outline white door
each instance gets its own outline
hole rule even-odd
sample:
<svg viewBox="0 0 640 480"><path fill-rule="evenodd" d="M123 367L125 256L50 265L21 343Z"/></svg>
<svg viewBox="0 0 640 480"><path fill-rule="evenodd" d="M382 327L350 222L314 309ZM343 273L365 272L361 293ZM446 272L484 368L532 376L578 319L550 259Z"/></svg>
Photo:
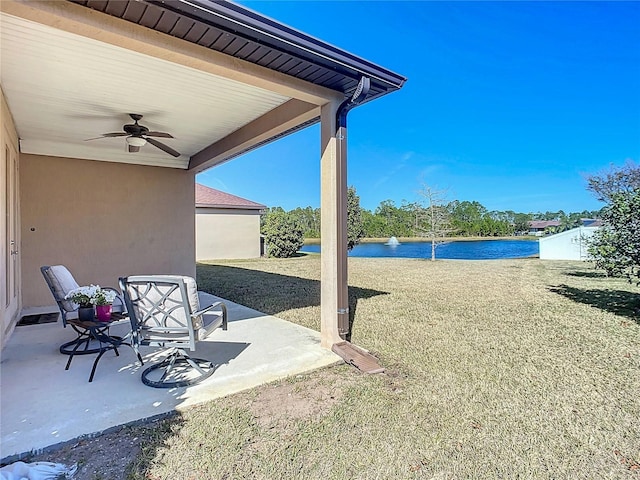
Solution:
<svg viewBox="0 0 640 480"><path fill-rule="evenodd" d="M0 297L0 311L2 319L2 329L4 333L17 312L19 305L19 267L18 190L18 172L17 151L11 140L11 136L5 131L3 136L1 174L0 185L3 185L2 196L0 200L1 210L0 226L2 230L2 253L0 257L2 278Z"/></svg>

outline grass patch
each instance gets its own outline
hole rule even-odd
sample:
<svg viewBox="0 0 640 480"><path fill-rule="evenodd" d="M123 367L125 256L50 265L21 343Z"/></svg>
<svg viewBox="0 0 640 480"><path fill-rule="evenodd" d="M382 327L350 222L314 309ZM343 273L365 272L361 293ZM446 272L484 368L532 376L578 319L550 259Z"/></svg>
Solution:
<svg viewBox="0 0 640 480"><path fill-rule="evenodd" d="M134 479L184 478L326 479L463 478L640 478L640 330L638 289L620 279L601 278L583 263L532 260L484 261L428 261L408 259L349 258L350 300L354 307L352 341L376 353L388 370L385 375L365 376L346 366L324 369L192 408L156 427L161 434L147 443L129 477ZM319 329L320 293L320 257L311 255L292 259L218 262L198 265L198 288L311 328Z"/></svg>

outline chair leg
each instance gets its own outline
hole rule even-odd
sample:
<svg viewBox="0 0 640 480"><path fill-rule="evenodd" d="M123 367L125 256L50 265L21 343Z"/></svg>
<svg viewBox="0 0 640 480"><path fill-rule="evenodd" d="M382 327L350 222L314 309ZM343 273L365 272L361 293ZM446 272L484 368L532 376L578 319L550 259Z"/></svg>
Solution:
<svg viewBox="0 0 640 480"><path fill-rule="evenodd" d="M157 388L175 388L188 386L199 382L211 376L217 368L210 361L202 359L189 357L187 353L181 349L175 349L162 361L152 365L143 371L142 376L142 380L145 385ZM159 380L154 380L152 377L154 373L160 373L161 370L161 374ZM197 371L197 375L192 374Z"/></svg>
<svg viewBox="0 0 640 480"><path fill-rule="evenodd" d="M65 370L68 370L70 366L72 360L74 356L77 352L79 348L82 343L85 343L85 346L84 351L78 353L82 354L86 353L88 347L90 342L90 337L87 337L77 342L74 347L69 354L68 352L69 357L65 368Z"/></svg>
<svg viewBox="0 0 640 480"><path fill-rule="evenodd" d="M85 340L85 344L84 353L86 354L88 352L91 340L91 336L89 335L87 335Z"/></svg>
<svg viewBox="0 0 640 480"><path fill-rule="evenodd" d="M70 367L71 362L73 357L73 355L72 353L69 357L65 367L65 371L69 369Z"/></svg>
<svg viewBox="0 0 640 480"><path fill-rule="evenodd" d="M178 355L176 351L173 355L172 353L169 358L168 357L169 362L167 367L165 368L164 372L159 381L161 383L165 382L166 377L170 374L178 357Z"/></svg>
<svg viewBox="0 0 640 480"><path fill-rule="evenodd" d="M100 350L100 348L90 348L91 338L92 338L90 334L76 330L78 336L73 340L62 344L59 348L60 354L71 355L81 355L98 353Z"/></svg>
<svg viewBox="0 0 640 480"><path fill-rule="evenodd" d="M186 361L195 369L202 375L206 375L206 373L195 360L188 356L185 357ZM204 361L208 364L207 366L208 368L212 368L212 363L207 361Z"/></svg>
<svg viewBox="0 0 640 480"><path fill-rule="evenodd" d="M98 362L103 355L109 348L104 348L106 349L101 350L94 362L92 368L91 373L89 378L89 382L92 382Z"/></svg>
<svg viewBox="0 0 640 480"><path fill-rule="evenodd" d="M141 366L145 365L144 364L144 362L139 350L138 347L137 343L132 342L132 345L131 345L134 351Z"/></svg>

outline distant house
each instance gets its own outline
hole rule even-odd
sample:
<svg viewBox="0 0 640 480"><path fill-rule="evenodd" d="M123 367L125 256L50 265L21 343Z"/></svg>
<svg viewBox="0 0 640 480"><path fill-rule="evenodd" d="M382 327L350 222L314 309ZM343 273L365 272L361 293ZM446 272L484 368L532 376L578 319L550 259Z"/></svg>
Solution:
<svg viewBox="0 0 640 480"><path fill-rule="evenodd" d="M588 256L588 240L599 227L595 226L589 226L587 227L579 227L556 234L548 236L539 240L539 253L540 259L547 260L586 260Z"/></svg>
<svg viewBox="0 0 640 480"><path fill-rule="evenodd" d="M582 226L587 227L598 227L603 225L603 223L601 219L583 218L581 218Z"/></svg>
<svg viewBox="0 0 640 480"><path fill-rule="evenodd" d="M258 258L261 254L260 227L260 214L265 210L267 206L199 184L196 184L196 223L196 261L216 259Z"/></svg>
<svg viewBox="0 0 640 480"><path fill-rule="evenodd" d="M560 222L556 220L546 221L541 221L535 220L537 221L529 221L529 235L542 236L545 234L545 230L550 227L556 227L560 225Z"/></svg>

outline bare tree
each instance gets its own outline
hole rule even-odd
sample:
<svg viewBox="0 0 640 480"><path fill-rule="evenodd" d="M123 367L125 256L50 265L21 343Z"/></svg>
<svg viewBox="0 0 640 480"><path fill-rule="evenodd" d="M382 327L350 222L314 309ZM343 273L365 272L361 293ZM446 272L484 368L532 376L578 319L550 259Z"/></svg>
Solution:
<svg viewBox="0 0 640 480"><path fill-rule="evenodd" d="M631 160L627 160L624 166L618 167L611 165L609 169L593 175L586 176L588 183L587 189L594 193L598 200L609 203L615 195L623 193L633 193L640 189L640 166Z"/></svg>
<svg viewBox="0 0 640 480"><path fill-rule="evenodd" d="M424 236L431 238L431 259L433 262L436 258L436 247L438 243L442 243L450 230L450 213L447 207L446 192L430 186L423 182L421 188L418 193L422 199L420 207L422 220L420 229Z"/></svg>

